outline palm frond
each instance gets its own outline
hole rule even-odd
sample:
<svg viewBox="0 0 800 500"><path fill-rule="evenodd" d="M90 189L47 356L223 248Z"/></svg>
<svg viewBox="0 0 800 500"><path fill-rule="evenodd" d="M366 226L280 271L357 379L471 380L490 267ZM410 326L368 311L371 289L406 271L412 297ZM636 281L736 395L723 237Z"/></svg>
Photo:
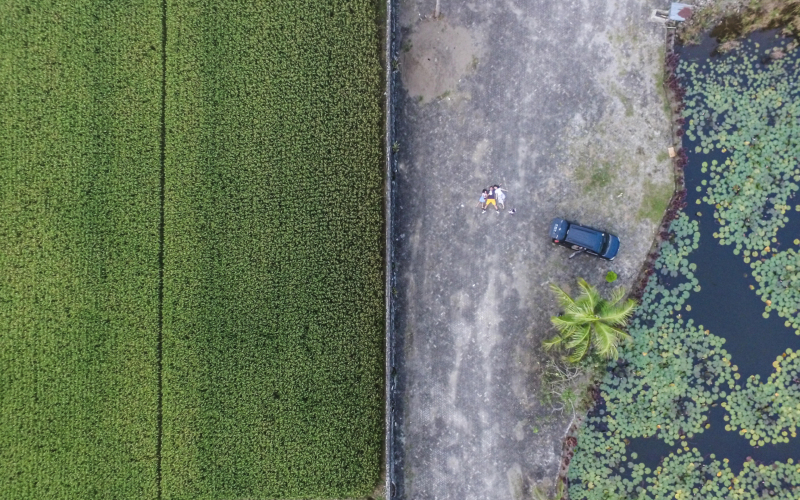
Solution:
<svg viewBox="0 0 800 500"><path fill-rule="evenodd" d="M593 309L593 304L590 297L583 293L581 293L575 300L572 310L579 310L588 311Z"/></svg>
<svg viewBox="0 0 800 500"><path fill-rule="evenodd" d="M569 337L573 332L576 327L580 325L580 323L574 320L571 315L563 315L561 316L555 316L551 317L551 322L558 330L562 336Z"/></svg>
<svg viewBox="0 0 800 500"><path fill-rule="evenodd" d="M576 346L568 358L569 362L575 364L579 363L588 353L590 344L588 342L583 344Z"/></svg>
<svg viewBox="0 0 800 500"><path fill-rule="evenodd" d="M574 304L574 301L567 292L557 285L553 283L549 284L551 290L555 295L558 302L563 308L567 309Z"/></svg>
<svg viewBox="0 0 800 500"><path fill-rule="evenodd" d="M570 337L566 341L566 348L572 349L579 345L584 344L591 344L591 327L587 325L576 329Z"/></svg>
<svg viewBox="0 0 800 500"><path fill-rule="evenodd" d="M583 278L579 278L578 283L582 290L582 297L586 297L587 301L591 304L591 309L594 310L603 300L596 288L588 283Z"/></svg>
<svg viewBox="0 0 800 500"><path fill-rule="evenodd" d="M577 325L584 325L592 323L598 320L598 317L593 310L587 310L583 309L575 312L570 315L573 323Z"/></svg>
<svg viewBox="0 0 800 500"><path fill-rule="evenodd" d="M565 337L558 335L550 339L543 341L543 345L547 351L548 350L558 347L564 342Z"/></svg>
<svg viewBox="0 0 800 500"><path fill-rule="evenodd" d="M593 338L593 343L599 354L609 359L613 359L618 356L618 352L617 347L621 341L629 337L625 332L601 322L594 324L595 334Z"/></svg>
<svg viewBox="0 0 800 500"><path fill-rule="evenodd" d="M563 289L552 283L549 286L564 309L563 314L551 318L551 322L559 332L557 336L544 341L545 348L563 347L571 351L569 358L570 362L576 363L583 359L593 349L606 358L618 357L618 345L629 336L620 327L624 327L633 313L637 303L630 299L624 303L625 290L621 288L614 290L609 301L604 300L596 288L579 277L578 282L581 292L573 299Z"/></svg>
<svg viewBox="0 0 800 500"><path fill-rule="evenodd" d="M619 356L618 350L617 346L612 345L603 353L600 354L606 359L610 360L614 360L618 358Z"/></svg>
<svg viewBox="0 0 800 500"><path fill-rule="evenodd" d="M619 287L612 291L611 298L607 302L612 305L616 304L622 300L626 294L626 290L622 287Z"/></svg>
<svg viewBox="0 0 800 500"><path fill-rule="evenodd" d="M606 304L600 310L601 321L614 326L626 326L638 303L632 299L629 299L623 304L614 305Z"/></svg>

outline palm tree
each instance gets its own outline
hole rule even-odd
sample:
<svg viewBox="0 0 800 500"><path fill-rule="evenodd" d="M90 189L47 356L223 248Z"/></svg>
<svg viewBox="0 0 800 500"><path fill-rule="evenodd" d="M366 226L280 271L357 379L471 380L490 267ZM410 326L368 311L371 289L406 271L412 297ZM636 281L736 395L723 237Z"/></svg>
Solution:
<svg viewBox="0 0 800 500"><path fill-rule="evenodd" d="M628 335L621 328L625 327L637 304L633 299L620 303L625 294L625 289L619 288L614 291L610 300L603 299L595 287L590 285L580 277L578 283L581 289L580 295L574 299L560 287L551 283L550 287L564 310L563 315L551 317L552 324L560 331L558 335L544 342L545 348L549 349L562 346L572 351L569 357L569 362L576 363L585 358L592 348L603 357L610 359L618 357L618 346L621 341L627 339Z"/></svg>

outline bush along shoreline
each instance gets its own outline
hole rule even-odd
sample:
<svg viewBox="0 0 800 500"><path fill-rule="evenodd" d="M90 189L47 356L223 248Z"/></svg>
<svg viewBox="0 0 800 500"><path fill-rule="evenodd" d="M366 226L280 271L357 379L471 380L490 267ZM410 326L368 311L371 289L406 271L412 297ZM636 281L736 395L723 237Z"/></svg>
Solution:
<svg viewBox="0 0 800 500"><path fill-rule="evenodd" d="M687 207L684 196L676 195L667 218L673 220L660 237L660 246L640 292L642 301L628 331L632 339L620 348L620 358L609 363L599 386L598 401L569 444L575 447L567 454L570 499L761 498L797 498L800 493L800 466L792 459L763 465L749 458L736 473L728 461L690 445L690 441L709 427L709 408L718 405L725 409L726 430L744 437L752 447L796 441L800 412L800 353L788 347L774 360L772 373L764 380L755 375L743 380L725 347L724 332L713 332L694 322L688 302L692 294L701 290L692 256L701 243L698 221ZM679 106L687 139L697 146L692 154L721 153L720 159L697 165L706 176L699 187L698 208L713 206L716 239L702 244L723 244L751 266L767 316L774 312L786 318L786 326L797 329L798 258L795 249L780 250L781 243L778 239L780 229L787 224L800 178L796 160L800 157L800 96L792 84L799 76L796 48L779 39L769 50L750 40L733 52L700 65L668 56L669 87L682 102ZM628 445L634 438L655 438L672 450L656 467L647 466ZM681 170L689 161L685 153L677 158Z"/></svg>

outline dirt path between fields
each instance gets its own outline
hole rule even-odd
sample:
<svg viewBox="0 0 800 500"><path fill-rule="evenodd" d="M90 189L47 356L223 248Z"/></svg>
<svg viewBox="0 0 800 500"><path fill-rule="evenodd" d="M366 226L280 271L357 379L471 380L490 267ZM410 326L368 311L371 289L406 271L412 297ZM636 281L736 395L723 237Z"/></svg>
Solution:
<svg viewBox="0 0 800 500"><path fill-rule="evenodd" d="M396 354L397 364L395 466L396 498L414 499L500 500L533 498L535 487L551 488L559 466L562 439L571 418L541 402L542 339L553 334L548 317L558 312L546 283L572 284L578 275L609 290L603 279L609 269L629 288L651 244L658 221L672 191L672 169L665 153L671 138L659 85L664 37L663 25L648 22L653 8L668 8L668 3L637 0L531 2L527 0L440 1L440 17L433 18L436 0L398 0L400 93L397 112L398 163L396 197ZM555 216L567 217L620 235L622 245L619 257L611 263L584 255L568 260L569 250L552 246L547 237L548 222ZM495 182L508 190L506 211L481 213L475 206L481 189Z"/></svg>

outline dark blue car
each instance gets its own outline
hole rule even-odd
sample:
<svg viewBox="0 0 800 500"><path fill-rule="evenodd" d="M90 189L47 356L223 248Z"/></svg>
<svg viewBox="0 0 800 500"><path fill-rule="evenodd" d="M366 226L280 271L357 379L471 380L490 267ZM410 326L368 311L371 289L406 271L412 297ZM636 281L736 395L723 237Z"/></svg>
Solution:
<svg viewBox="0 0 800 500"><path fill-rule="evenodd" d="M609 261L615 258L619 250L620 242L617 236L584 226L560 218L556 218L552 220L550 227L550 236L554 243L579 251L583 251L590 254L598 256Z"/></svg>

